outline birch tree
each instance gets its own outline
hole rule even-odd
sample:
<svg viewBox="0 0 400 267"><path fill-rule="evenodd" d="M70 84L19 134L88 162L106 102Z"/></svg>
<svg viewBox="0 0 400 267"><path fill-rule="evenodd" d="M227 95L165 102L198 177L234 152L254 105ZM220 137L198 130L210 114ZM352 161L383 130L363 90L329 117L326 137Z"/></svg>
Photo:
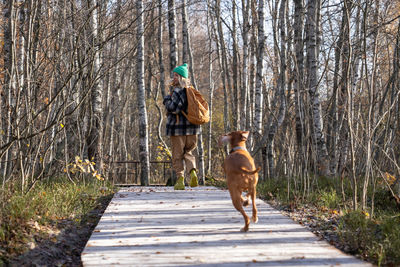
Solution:
<svg viewBox="0 0 400 267"><path fill-rule="evenodd" d="M234 0L232 3L232 28L231 32L232 38L232 79L233 87L232 85L233 95L232 111L233 121L233 128L238 131L241 124L241 118L242 114L239 114L240 108L240 103L239 80L238 67L239 61L238 48L236 24L237 23L236 14L236 1Z"/></svg>
<svg viewBox="0 0 400 267"><path fill-rule="evenodd" d="M102 99L103 95L103 87L97 79L100 71L100 56L99 45L98 12L99 4L91 0L87 0L88 10L90 10L90 28L91 32L90 45L91 56L93 60L92 68L89 73L91 77L90 86L91 84L91 107L90 130L87 142L88 146L88 159L94 159L99 167L98 166L100 172L102 170L103 162L103 113Z"/></svg>
<svg viewBox="0 0 400 267"><path fill-rule="evenodd" d="M264 0L258 0L258 34L257 57L256 55L257 61L256 81L255 92L255 100L254 119L254 123L253 125L254 129L254 133L261 135L262 125L263 98L263 92L262 88L263 86L264 64L265 39L264 27L265 27L264 15L265 11L264 4Z"/></svg>
<svg viewBox="0 0 400 267"><path fill-rule="evenodd" d="M304 127L304 123L305 119L303 98L304 88L304 56L303 52L304 48L303 43L304 17L304 13L303 0L294 0L295 7L294 32L295 53L294 70L295 68L294 81L294 99L296 110L295 114L296 118L296 136L298 145L301 150L303 147L303 141L305 136Z"/></svg>
<svg viewBox="0 0 400 267"><path fill-rule="evenodd" d="M230 119L229 114L229 105L228 101L229 97L228 92L228 88L231 88L230 77L228 69L227 58L226 46L223 32L222 28L221 13L221 0L215 0L215 14L217 26L216 30L217 32L219 46L218 52L220 67L222 71L222 76L224 92L224 132L229 132L231 127Z"/></svg>
<svg viewBox="0 0 400 267"><path fill-rule="evenodd" d="M5 144L9 144L1 156L3 162L2 166L3 170L2 174L3 176L3 187L6 178L9 174L12 163L11 159L12 135L12 117L15 95L14 97L15 87L15 68L14 64L15 60L14 56L15 54L15 45L16 41L15 30L15 19L16 15L14 5L15 7L15 0L5 0L3 14L4 19L3 23L4 27L4 77L4 85L3 90L5 97L3 101L2 114L2 129L5 129L5 140L3 140Z"/></svg>
<svg viewBox="0 0 400 267"><path fill-rule="evenodd" d="M177 66L178 60L177 50L176 39L176 32L175 5L175 1L173 0L168 0L168 19L169 39L169 44L170 52L169 50L170 68L170 75L172 75L172 73L173 69Z"/></svg>
<svg viewBox="0 0 400 267"><path fill-rule="evenodd" d="M197 90L199 90L196 80L194 66L193 68L194 63L192 53L189 33L188 29L187 8L186 0L182 0L182 27L183 49L183 53L182 57L184 62L182 63L189 62L189 71L192 83ZM199 172L199 183L203 185L205 184L204 176L205 176L204 152L203 143L202 126L200 126L200 132L198 136L198 154L199 158L198 162L199 162L198 166ZM188 60L189 61L185 61L185 59Z"/></svg>
<svg viewBox="0 0 400 267"><path fill-rule="evenodd" d="M162 45L163 35L163 26L162 28L163 22L163 15L162 0L159 0L158 5L158 53L160 72L160 88L162 95L163 99L166 94L165 91L165 68L163 60L163 49Z"/></svg>
<svg viewBox="0 0 400 267"><path fill-rule="evenodd" d="M212 37L213 32L211 24L213 24L210 10L208 8L207 13L207 23L208 45L208 65L209 73L208 71L209 95L209 100L210 120L208 126L208 146L207 151L208 149L208 154L207 156L208 160L206 174L210 176L212 171L212 141L213 119L213 96L214 92L213 71L213 55L212 50L213 52L212 42L213 38ZM207 2L209 6L209 1L207 1Z"/></svg>
<svg viewBox="0 0 400 267"><path fill-rule="evenodd" d="M325 140L323 130L323 126L318 87L318 72L317 67L318 59L317 38L316 33L319 26L316 25L317 19L317 8L319 8L317 0L308 0L307 5L306 37L307 63L307 86L308 86L311 104L311 112L313 125L312 126L313 139L316 150L317 172L325 174L328 172L327 163L327 153Z"/></svg>
<svg viewBox="0 0 400 267"><path fill-rule="evenodd" d="M141 168L140 182L142 186L149 185L150 162L149 164L149 150L148 145L149 141L148 136L148 126L146 104L144 82L144 38L143 15L143 1L141 0L136 1L137 13L137 40L139 40L137 51L137 64L136 68L137 76L137 99L139 115L139 157L141 165Z"/></svg>
<svg viewBox="0 0 400 267"><path fill-rule="evenodd" d="M241 102L240 111L240 115L241 119L240 124L240 129L248 129L248 113L249 113L247 109L248 105L247 106L248 91L249 85L248 87L249 75L248 67L249 63L249 40L250 24L249 20L250 10L250 1L242 0L242 14L243 18L242 31L243 47L242 51L243 55L242 64L242 81L240 89L240 98Z"/></svg>

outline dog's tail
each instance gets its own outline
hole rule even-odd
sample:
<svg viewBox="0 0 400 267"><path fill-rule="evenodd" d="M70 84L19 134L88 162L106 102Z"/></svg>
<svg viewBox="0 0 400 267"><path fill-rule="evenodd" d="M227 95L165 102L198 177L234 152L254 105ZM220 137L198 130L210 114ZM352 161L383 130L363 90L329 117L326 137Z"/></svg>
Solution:
<svg viewBox="0 0 400 267"><path fill-rule="evenodd" d="M241 167L241 171L246 174L248 175L252 175L260 171L261 169L261 167L258 167L256 170L250 171L243 167Z"/></svg>

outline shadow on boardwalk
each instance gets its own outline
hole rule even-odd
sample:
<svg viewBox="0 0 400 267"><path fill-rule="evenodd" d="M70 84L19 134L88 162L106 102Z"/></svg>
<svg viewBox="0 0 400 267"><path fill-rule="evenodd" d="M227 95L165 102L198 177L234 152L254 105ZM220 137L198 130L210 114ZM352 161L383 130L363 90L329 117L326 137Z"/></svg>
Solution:
<svg viewBox="0 0 400 267"><path fill-rule="evenodd" d="M259 223L250 225L250 231L244 234L238 230L244 225L242 215L233 208L228 192L210 187L203 187L178 191L165 187L132 187L118 192L114 197L88 242L81 256L84 266L113 266L117 265L134 266L340 266L372 266L345 254L318 238L302 226L284 216L259 199L256 201L259 212ZM250 207L245 212L251 212Z"/></svg>

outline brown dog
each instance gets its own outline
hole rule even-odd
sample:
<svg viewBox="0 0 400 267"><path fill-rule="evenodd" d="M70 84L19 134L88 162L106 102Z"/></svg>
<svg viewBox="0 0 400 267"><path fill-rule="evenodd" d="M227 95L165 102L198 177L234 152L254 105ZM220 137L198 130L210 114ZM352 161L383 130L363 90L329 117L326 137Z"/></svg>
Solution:
<svg viewBox="0 0 400 267"><path fill-rule="evenodd" d="M258 221L256 203L255 205L256 191L256 187L258 180L258 172L261 168L255 168L254 160L253 159L247 150L245 143L248 137L249 133L248 131L235 131L220 137L219 144L221 146L223 142L230 142L231 150L228 156L226 157L223 165L227 180L227 185L234 207L244 216L245 226L240 230L246 232L249 228L250 220L242 207L249 205L249 195L252 199L252 220L255 224ZM247 191L247 197L243 199L242 192Z"/></svg>

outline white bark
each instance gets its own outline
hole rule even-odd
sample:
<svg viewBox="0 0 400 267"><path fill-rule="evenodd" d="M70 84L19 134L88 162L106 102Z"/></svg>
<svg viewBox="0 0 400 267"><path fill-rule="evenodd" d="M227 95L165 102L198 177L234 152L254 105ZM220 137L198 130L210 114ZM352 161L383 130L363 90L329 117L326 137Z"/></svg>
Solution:
<svg viewBox="0 0 400 267"><path fill-rule="evenodd" d="M265 34L264 30L265 24L264 15L265 13L264 0L259 0L258 5L258 36L257 59L256 83L255 90L255 99L254 122L254 132L260 134L261 136L262 124L263 100L263 83L264 67L264 63L263 59L265 48Z"/></svg>
<svg viewBox="0 0 400 267"><path fill-rule="evenodd" d="M186 6L186 0L182 0L182 63L188 63L189 57L189 42L188 23Z"/></svg>
<svg viewBox="0 0 400 267"><path fill-rule="evenodd" d="M168 16L169 34L170 54L170 74L172 77L172 70L177 66L178 60L177 50L176 39L176 35L175 8L175 4L174 0L168 0Z"/></svg>
<svg viewBox="0 0 400 267"><path fill-rule="evenodd" d="M318 83L318 77L317 62L318 58L317 51L317 39L316 32L318 25L316 25L317 17L317 0L308 0L307 11L307 33L306 44L307 50L308 86L312 108L311 114L312 112L313 123L312 127L314 144L316 147L318 170L322 175L329 171L327 167L327 152L324 134L323 131L323 126L321 112L321 107L319 98Z"/></svg>
<svg viewBox="0 0 400 267"><path fill-rule="evenodd" d="M189 63L189 72L193 86L198 90L200 89L197 86L195 74L193 57L192 55L190 37L189 32L187 26L188 19L187 18L186 4L186 0L182 0L182 19L183 23L182 28L183 38L187 40L184 42L184 46L187 46L182 49L186 52L183 53L183 58L188 57ZM198 153L198 161L199 179L199 183L203 185L205 184L204 176L205 176L204 156L203 139L202 130L202 126L200 126L200 132L198 136L198 147L197 145Z"/></svg>
<svg viewBox="0 0 400 267"><path fill-rule="evenodd" d="M103 107L102 105L103 87L97 79L100 71L100 52L98 47L99 39L98 14L99 10L99 3L95 0L87 0L88 9L91 10L90 17L90 38L91 60L93 60L92 70L89 69L90 73L92 87L91 90L91 108L92 110L90 124L91 124L90 131L88 138L88 157L91 161L94 159L97 165L97 170L102 173L103 165Z"/></svg>
<svg viewBox="0 0 400 267"><path fill-rule="evenodd" d="M245 130L248 126L248 114L247 105L248 87L249 89L248 83L249 79L248 77L249 73L248 69L249 59L249 39L248 35L250 30L249 15L250 5L250 1L242 0L243 25L242 35L243 45L242 80L241 88L240 92L241 96L241 109L240 115L241 119L240 124L240 129Z"/></svg>
<svg viewBox="0 0 400 267"><path fill-rule="evenodd" d="M4 131L6 136L4 142L8 144L11 140L12 132L12 111L15 104L14 102L15 98L14 96L16 88L15 79L15 68L14 64L15 60L14 58L15 50L15 17L14 0L9 0L4 2L3 16L4 18L4 67L5 71L4 76L4 85L3 90L5 94L5 103L3 103L2 111L2 122ZM2 161L4 162L2 175L3 177L3 187L12 166L11 157L11 146L9 146L2 156Z"/></svg>
<svg viewBox="0 0 400 267"><path fill-rule="evenodd" d="M209 43L208 45L208 49L209 57L208 55L209 73L208 72L209 78L208 80L209 84L209 100L210 118L208 136L208 161L206 173L209 177L213 174L211 172L212 168L212 134L213 111L212 113L213 107L213 102L214 84L212 75L213 71L213 64L212 53L213 49L212 44L212 36L213 32L211 24L213 23L212 20L211 13L210 15L210 10L208 8L207 15L207 27L208 39Z"/></svg>
<svg viewBox="0 0 400 267"><path fill-rule="evenodd" d="M295 53L296 51L295 61L294 88L294 99L296 110L295 114L296 118L296 133L297 143L301 151L304 148L303 143L305 135L304 128L304 123L305 119L303 98L304 90L304 56L303 52L304 48L303 44L304 14L303 0L295 0L295 12L294 31Z"/></svg>
<svg viewBox="0 0 400 267"><path fill-rule="evenodd" d="M236 24L236 1L234 0L232 3L232 44L233 48L232 55L232 69L233 75L232 73L233 87L232 86L233 94L233 106L232 110L233 122L233 129L240 130L241 120L241 114L239 114L240 110L240 95L238 83L239 83L238 66L238 50Z"/></svg>
<svg viewBox="0 0 400 267"><path fill-rule="evenodd" d="M162 0L159 0L158 5L159 12L158 15L158 24L159 22L158 29L158 55L159 59L160 75L160 87L162 96L164 99L165 93L165 69L163 61L163 49L162 45L163 45L162 41L163 37L163 29L162 24L163 18L162 13Z"/></svg>
<svg viewBox="0 0 400 267"><path fill-rule="evenodd" d="M228 99L230 98L228 92L228 88L231 88L230 77L228 69L226 48L223 31L222 27L221 16L221 7L220 9L221 0L215 0L215 7L217 27L217 34L219 41L219 46L218 53L219 51L220 68L222 71L222 76L224 91L224 132L229 132L231 127L230 119L229 114L229 103ZM229 102L232 103L232 101Z"/></svg>
<svg viewBox="0 0 400 267"><path fill-rule="evenodd" d="M144 82L144 38L143 15L143 0L137 0L136 3L138 17L137 24L137 40L139 40L137 51L137 64L136 68L137 76L137 89L138 87L137 97L139 116L139 157L141 164L141 174L140 179L141 185L149 185L149 177L150 171L148 137L148 126L146 104Z"/></svg>

